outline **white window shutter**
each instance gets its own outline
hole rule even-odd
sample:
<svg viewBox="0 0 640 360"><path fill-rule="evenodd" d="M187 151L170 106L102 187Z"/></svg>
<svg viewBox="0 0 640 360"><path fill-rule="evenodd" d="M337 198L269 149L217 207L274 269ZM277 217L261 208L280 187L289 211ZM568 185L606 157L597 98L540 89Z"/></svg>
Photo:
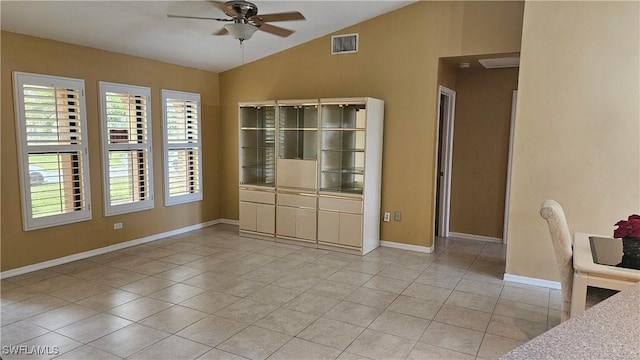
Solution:
<svg viewBox="0 0 640 360"><path fill-rule="evenodd" d="M164 188L165 202L167 206L202 200L202 155L200 130L201 132L200 95L198 94L167 90L162 90L163 124L164 176L165 184Z"/></svg>
<svg viewBox="0 0 640 360"><path fill-rule="evenodd" d="M105 204L105 215L108 216L150 209L154 208L153 191L153 168L152 149L150 88L144 87L100 82L100 89L103 165Z"/></svg>
<svg viewBox="0 0 640 360"><path fill-rule="evenodd" d="M23 220L24 231L87 220L91 219L89 169L86 124L86 115L83 80L18 72L14 72L14 87L18 144Z"/></svg>

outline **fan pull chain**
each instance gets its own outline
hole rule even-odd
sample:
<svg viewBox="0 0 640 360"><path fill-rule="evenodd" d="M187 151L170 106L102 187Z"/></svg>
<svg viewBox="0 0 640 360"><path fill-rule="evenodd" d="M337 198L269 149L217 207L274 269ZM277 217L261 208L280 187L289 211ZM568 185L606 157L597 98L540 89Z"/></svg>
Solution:
<svg viewBox="0 0 640 360"><path fill-rule="evenodd" d="M241 54L242 60L242 65L246 64L245 63L245 57L244 50L245 52L244 45L243 41L240 41Z"/></svg>

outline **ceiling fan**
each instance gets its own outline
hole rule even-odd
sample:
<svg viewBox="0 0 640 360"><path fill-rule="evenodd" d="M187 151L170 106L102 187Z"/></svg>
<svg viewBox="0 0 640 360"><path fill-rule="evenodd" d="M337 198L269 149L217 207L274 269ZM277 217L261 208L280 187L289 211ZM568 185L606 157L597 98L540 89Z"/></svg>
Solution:
<svg viewBox="0 0 640 360"><path fill-rule="evenodd" d="M224 35L229 34L241 43L245 40L250 39L253 34L258 30L264 31L282 37L289 37L294 31L269 24L267 22L305 20L305 17L298 11L291 12L264 14L259 15L257 6L251 2L238 0L224 2L218 1L208 1L231 18L199 17L201 16L166 15L170 18L178 18L212 20L231 23L225 25L221 30L212 35Z"/></svg>

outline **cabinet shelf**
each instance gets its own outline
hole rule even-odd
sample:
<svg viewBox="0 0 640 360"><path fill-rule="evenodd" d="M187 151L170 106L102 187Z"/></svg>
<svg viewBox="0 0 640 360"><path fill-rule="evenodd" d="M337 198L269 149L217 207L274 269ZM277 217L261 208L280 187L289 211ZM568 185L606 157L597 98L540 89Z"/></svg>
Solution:
<svg viewBox="0 0 640 360"><path fill-rule="evenodd" d="M324 173L328 173L347 174L364 174L364 168L337 168L333 169L325 169L320 172Z"/></svg>
<svg viewBox="0 0 640 360"><path fill-rule="evenodd" d="M281 131L316 131L319 129L315 128L280 128Z"/></svg>
<svg viewBox="0 0 640 360"><path fill-rule="evenodd" d="M243 168L263 168L267 166L262 164L261 164L258 164L254 165L246 165L240 166Z"/></svg>
<svg viewBox="0 0 640 360"><path fill-rule="evenodd" d="M344 187L324 188L320 188L320 191L324 192L337 193L359 194L362 194L363 190L363 186L361 184L360 186Z"/></svg>
<svg viewBox="0 0 640 360"><path fill-rule="evenodd" d="M264 127L241 127L241 130L261 131L275 131L275 128L273 127L266 128Z"/></svg>
<svg viewBox="0 0 640 360"><path fill-rule="evenodd" d="M241 146L242 149L249 149L253 150L258 149L275 149L275 144L271 144L273 145L255 146Z"/></svg>
<svg viewBox="0 0 640 360"><path fill-rule="evenodd" d="M365 131L365 128L352 128L334 127L323 127L322 130L327 131Z"/></svg>
<svg viewBox="0 0 640 360"><path fill-rule="evenodd" d="M245 183L241 183L241 185L250 185L254 186L271 187L275 187L275 182L243 182Z"/></svg>
<svg viewBox="0 0 640 360"><path fill-rule="evenodd" d="M349 149L343 148L341 149L322 149L322 151L331 152L364 152L365 150L366 149L359 148Z"/></svg>

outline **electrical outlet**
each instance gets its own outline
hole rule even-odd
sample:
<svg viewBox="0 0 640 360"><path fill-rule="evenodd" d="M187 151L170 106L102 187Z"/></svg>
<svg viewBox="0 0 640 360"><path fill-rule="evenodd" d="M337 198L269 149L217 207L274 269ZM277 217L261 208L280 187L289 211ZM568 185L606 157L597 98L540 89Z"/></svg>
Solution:
<svg viewBox="0 0 640 360"><path fill-rule="evenodd" d="M401 219L401 212L399 211L395 211L394 217L395 221L400 221Z"/></svg>
<svg viewBox="0 0 640 360"><path fill-rule="evenodd" d="M123 223L119 222L121 223L114 223L113 228L115 229L113 230L118 230L123 228Z"/></svg>
<svg viewBox="0 0 640 360"><path fill-rule="evenodd" d="M390 220L390 214L389 212L385 212L384 214L383 221L385 222L389 222Z"/></svg>

